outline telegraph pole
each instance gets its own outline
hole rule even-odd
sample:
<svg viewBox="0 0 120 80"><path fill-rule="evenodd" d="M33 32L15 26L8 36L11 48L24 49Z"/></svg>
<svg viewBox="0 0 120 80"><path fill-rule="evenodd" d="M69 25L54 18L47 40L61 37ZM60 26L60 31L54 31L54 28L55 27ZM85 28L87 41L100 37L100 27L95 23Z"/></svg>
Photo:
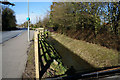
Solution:
<svg viewBox="0 0 120 80"><path fill-rule="evenodd" d="M29 24L30 19L29 16L29 0L28 1L28 19L29 17L28 22L28 43L30 40L30 35Z"/></svg>

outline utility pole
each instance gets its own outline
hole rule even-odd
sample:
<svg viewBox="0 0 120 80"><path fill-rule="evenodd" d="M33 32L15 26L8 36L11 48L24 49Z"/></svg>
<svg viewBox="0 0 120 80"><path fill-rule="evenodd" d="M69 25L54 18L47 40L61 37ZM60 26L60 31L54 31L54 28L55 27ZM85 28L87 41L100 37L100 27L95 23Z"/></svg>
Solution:
<svg viewBox="0 0 120 80"><path fill-rule="evenodd" d="M28 19L29 17L28 22L28 43L30 40L30 35L29 24L30 19L29 16L29 0L28 1Z"/></svg>

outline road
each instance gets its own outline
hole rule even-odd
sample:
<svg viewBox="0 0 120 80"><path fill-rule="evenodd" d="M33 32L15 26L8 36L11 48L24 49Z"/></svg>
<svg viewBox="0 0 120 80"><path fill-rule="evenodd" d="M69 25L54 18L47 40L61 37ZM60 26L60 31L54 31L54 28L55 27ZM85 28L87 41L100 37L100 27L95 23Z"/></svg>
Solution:
<svg viewBox="0 0 120 80"><path fill-rule="evenodd" d="M1 39L0 43L2 43L8 40L17 36L21 35L21 33L22 33L27 30L16 30L14 31L3 31L2 34L2 41Z"/></svg>
<svg viewBox="0 0 120 80"><path fill-rule="evenodd" d="M2 44L2 78L21 78L22 76L23 71L24 71L27 59L27 51L29 47L30 42L27 41L27 31L20 31L14 32L16 31L13 31L9 32L3 33L3 35L7 35L3 37L3 42L5 43L0 44L1 46ZM31 41L33 37L33 33L35 32L31 31L30 32L30 39ZM11 37L15 37L11 39L10 39Z"/></svg>

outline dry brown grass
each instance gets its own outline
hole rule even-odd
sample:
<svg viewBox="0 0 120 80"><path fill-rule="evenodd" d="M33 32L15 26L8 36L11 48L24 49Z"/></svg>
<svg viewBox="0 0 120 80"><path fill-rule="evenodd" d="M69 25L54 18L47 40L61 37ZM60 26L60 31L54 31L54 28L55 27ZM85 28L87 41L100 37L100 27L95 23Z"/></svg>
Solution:
<svg viewBox="0 0 120 80"><path fill-rule="evenodd" d="M98 45L90 43L80 40L73 39L68 37L67 36L56 33L52 33L52 37L61 44L67 48L75 54L80 57L84 60L88 62L88 63L96 68L107 67L114 66L118 66L118 56L119 52L115 50L111 49L109 49L105 47ZM68 54L67 52L64 54ZM69 58L68 56L65 57ZM63 50L62 47L61 50ZM59 45L58 46L60 49Z"/></svg>

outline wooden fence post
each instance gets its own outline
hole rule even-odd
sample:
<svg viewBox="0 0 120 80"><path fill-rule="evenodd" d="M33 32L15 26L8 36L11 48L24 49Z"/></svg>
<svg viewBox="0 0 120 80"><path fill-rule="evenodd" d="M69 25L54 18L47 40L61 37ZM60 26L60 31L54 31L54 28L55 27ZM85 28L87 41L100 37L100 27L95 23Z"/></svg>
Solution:
<svg viewBox="0 0 120 80"><path fill-rule="evenodd" d="M34 34L34 43L35 55L35 66L36 76L36 80L39 80L39 76L40 78L39 73L39 60L38 47L38 31L35 31Z"/></svg>

